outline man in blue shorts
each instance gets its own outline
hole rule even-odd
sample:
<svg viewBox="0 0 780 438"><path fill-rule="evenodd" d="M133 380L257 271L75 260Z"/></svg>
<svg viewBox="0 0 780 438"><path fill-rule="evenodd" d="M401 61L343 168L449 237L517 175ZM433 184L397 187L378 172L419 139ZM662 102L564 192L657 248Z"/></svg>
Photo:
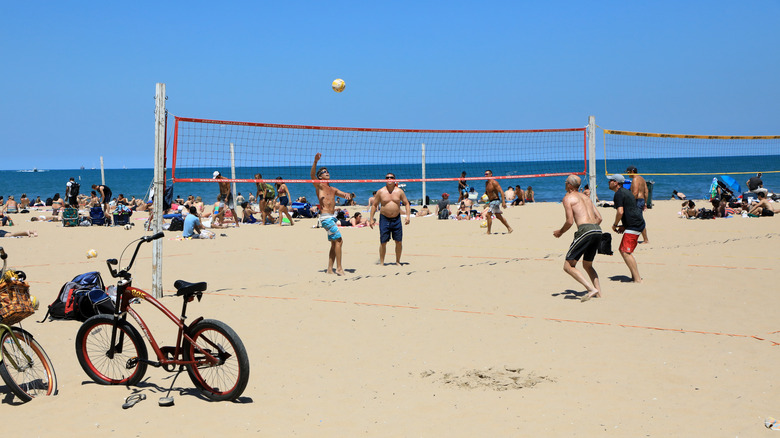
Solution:
<svg viewBox="0 0 780 438"><path fill-rule="evenodd" d="M315 156L310 175L312 180L317 180L317 182L313 182L316 191L320 206L320 224L327 232L331 247L329 253L327 273L333 274L334 261L336 264L336 269L335 274L340 276L345 274L342 265L342 248L343 240L337 225L337 220L334 214L336 202L335 199L336 196L352 199L351 195L341 191L329 185L328 181L330 177L329 171L324 167L317 171L317 164L322 155L318 152Z"/></svg>
<svg viewBox="0 0 780 438"><path fill-rule="evenodd" d="M401 222L400 205L404 204L406 213L405 226L410 224L411 207L404 191L397 184L395 174L389 173L385 176L386 182L386 186L376 192L375 201L372 205L369 216L370 218L369 224L372 229L377 220L373 219L376 212L376 206L380 205L380 247L379 251L380 259L379 264L384 266L384 260L386 252L386 246L391 238L395 241L396 265L401 265L400 259L402 252L402 244L403 230Z"/></svg>
<svg viewBox="0 0 780 438"><path fill-rule="evenodd" d="M559 229L554 231L553 235L557 238L561 237L572 225L576 224L578 228L574 235L574 239L565 257L564 270L587 289L586 294L580 298L583 302L595 297L600 297L600 284L598 275L592 264L601 241L601 230L599 225L602 221L602 217L589 197L579 192L580 178L575 175L569 175L565 183L566 193L562 201L565 211L565 224ZM583 267L590 278L590 282L575 268L579 258L583 256Z"/></svg>

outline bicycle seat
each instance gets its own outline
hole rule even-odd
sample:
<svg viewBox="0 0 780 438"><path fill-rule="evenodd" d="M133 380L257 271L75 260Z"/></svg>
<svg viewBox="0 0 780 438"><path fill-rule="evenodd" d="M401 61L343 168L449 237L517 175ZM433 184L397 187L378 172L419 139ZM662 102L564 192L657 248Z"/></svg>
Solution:
<svg viewBox="0 0 780 438"><path fill-rule="evenodd" d="M207 290L207 282L202 282L192 283L182 280L178 280L174 282L174 286L177 290L176 295L181 296L189 297L196 294L201 295L199 293Z"/></svg>

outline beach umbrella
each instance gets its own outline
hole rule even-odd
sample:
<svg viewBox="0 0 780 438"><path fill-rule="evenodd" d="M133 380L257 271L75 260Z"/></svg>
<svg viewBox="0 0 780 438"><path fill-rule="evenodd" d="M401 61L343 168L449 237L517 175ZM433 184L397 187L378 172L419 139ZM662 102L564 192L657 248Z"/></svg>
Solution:
<svg viewBox="0 0 780 438"><path fill-rule="evenodd" d="M739 183L732 177L727 175L723 175L719 178L736 194L738 194L742 192Z"/></svg>

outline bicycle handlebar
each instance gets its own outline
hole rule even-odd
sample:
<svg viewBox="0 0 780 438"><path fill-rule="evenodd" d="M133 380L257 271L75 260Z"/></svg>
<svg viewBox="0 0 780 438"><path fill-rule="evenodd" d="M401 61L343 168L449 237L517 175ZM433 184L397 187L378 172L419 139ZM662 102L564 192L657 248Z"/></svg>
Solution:
<svg viewBox="0 0 780 438"><path fill-rule="evenodd" d="M144 243L150 242L164 237L164 232L161 231L151 236L144 236L140 238L129 264L125 269L116 270L111 266L118 265L118 261L115 259L110 259L106 260L109 271L114 278L120 277L127 280L131 279L130 271L133 265L141 245ZM2 250L1 246L0 250Z"/></svg>
<svg viewBox="0 0 780 438"><path fill-rule="evenodd" d="M145 242L150 242L154 240L160 239L160 238L164 237L164 233L161 231L151 236L147 236L140 238Z"/></svg>

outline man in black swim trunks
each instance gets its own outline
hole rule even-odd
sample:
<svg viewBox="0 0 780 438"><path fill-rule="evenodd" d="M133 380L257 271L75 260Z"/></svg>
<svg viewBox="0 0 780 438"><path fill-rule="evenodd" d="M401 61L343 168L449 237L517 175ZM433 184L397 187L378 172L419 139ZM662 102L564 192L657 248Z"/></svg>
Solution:
<svg viewBox="0 0 780 438"><path fill-rule="evenodd" d="M602 217L589 197L579 192L580 178L575 175L569 175L565 183L566 193L562 201L565 211L565 224L559 229L554 231L553 235L557 238L561 237L574 223L578 228L566 257L563 270L588 289L586 293L580 300L586 301L594 297L600 297L600 286L598 274L592 265L601 240L601 230L599 225L602 221ZM583 266L590 279L590 283L580 271L575 268L580 257L583 257Z"/></svg>
<svg viewBox="0 0 780 438"><path fill-rule="evenodd" d="M375 223L374 215L376 211L376 206L380 205L380 248L379 252L380 258L379 264L384 266L384 260L386 252L386 246L391 237L395 241L396 265L401 265L400 261L402 250L402 239L403 231L401 222L400 207L401 204L405 205L406 217L404 224L409 226L410 222L411 210L410 204L403 190L397 186L396 177L392 172L386 175L386 186L379 190L375 196L375 201L370 210L370 219L369 224L372 229Z"/></svg>
<svg viewBox="0 0 780 438"><path fill-rule="evenodd" d="M104 213L107 217L110 217L110 208L109 203L112 198L112 193L111 189L107 186L103 185L92 185L92 189L101 195L100 203L103 207Z"/></svg>

